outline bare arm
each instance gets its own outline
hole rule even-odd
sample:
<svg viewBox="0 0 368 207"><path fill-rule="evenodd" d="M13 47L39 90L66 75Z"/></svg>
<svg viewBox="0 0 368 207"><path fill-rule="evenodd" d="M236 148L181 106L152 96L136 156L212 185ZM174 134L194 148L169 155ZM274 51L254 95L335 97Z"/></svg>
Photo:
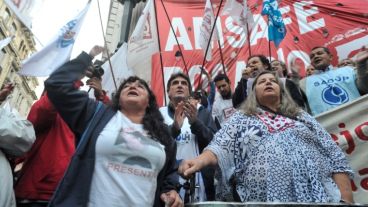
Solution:
<svg viewBox="0 0 368 207"><path fill-rule="evenodd" d="M187 178L189 177L196 172L200 171L203 168L210 165L216 165L218 162L217 158L215 154L208 150L205 150L204 152L194 159L190 160L184 160L180 165L178 171L181 176L185 178Z"/></svg>
<svg viewBox="0 0 368 207"><path fill-rule="evenodd" d="M338 187L340 191L341 195L341 199L347 202L353 203L354 202L353 197L351 186L351 183L349 177L346 173L334 173L333 175L333 179Z"/></svg>

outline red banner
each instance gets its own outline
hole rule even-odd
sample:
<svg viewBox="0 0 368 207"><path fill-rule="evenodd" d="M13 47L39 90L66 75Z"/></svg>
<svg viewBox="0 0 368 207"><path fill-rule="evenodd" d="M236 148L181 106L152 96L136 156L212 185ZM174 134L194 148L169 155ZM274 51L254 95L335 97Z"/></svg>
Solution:
<svg viewBox="0 0 368 207"><path fill-rule="evenodd" d="M301 76L305 75L305 67L309 65L309 51L316 46L327 46L334 55L333 64L336 65L338 61L347 57L353 57L360 48L368 43L368 1L350 0L333 0L327 1L323 0L305 1L283 0L279 5L287 30L286 36L277 49L271 41L271 57L285 62L289 65L295 59L302 67ZM165 84L172 73L180 70L189 75L194 87L199 81L200 67L204 58L203 50L199 46L200 27L204 11L205 1L201 0L180 1L176 0L156 1L158 25L165 80ZM261 16L262 0L247 0L256 22L250 34L250 48L244 31L228 16L220 16L217 22L220 44L213 44L213 59L204 65L206 69L213 77L223 70L219 45L221 46L226 72L234 87L241 77L241 72L245 67L247 58L250 54L263 54L270 57L269 50L267 17ZM151 84L160 104L164 104L164 88L159 53L152 57L152 69ZM178 50L177 43L170 27L168 17L171 22L184 56L186 66L180 57L175 56ZM212 0L215 15L219 6L219 0ZM168 16L166 14L162 2L166 9Z"/></svg>

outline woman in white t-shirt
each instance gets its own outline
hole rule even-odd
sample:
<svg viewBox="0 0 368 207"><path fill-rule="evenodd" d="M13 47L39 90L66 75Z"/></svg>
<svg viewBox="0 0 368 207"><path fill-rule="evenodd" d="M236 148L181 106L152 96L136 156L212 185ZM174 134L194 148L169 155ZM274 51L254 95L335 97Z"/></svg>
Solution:
<svg viewBox="0 0 368 207"><path fill-rule="evenodd" d="M45 83L45 87L48 92L49 98L65 121L76 134L81 136L76 136L78 146L65 175L48 206L87 206L92 207L107 206L111 207L118 206L166 206L177 207L184 206L176 190L177 178L175 167L176 144L170 136L167 125L164 124L163 119L158 109L155 96L145 81L136 76L130 77L121 84L112 100L112 106L103 105L89 98L88 94L75 88L73 82L84 74L90 75L87 69L90 65L93 58L101 48L96 47L91 50L90 54L83 53L75 59L65 64L51 75Z"/></svg>

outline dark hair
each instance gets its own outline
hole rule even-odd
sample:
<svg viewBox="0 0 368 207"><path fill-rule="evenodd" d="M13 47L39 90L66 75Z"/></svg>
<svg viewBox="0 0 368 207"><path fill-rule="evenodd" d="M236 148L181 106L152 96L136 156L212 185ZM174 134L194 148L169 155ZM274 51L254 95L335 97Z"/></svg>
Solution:
<svg viewBox="0 0 368 207"><path fill-rule="evenodd" d="M131 83L138 81L144 86L148 93L149 99L148 107L146 109L145 114L142 121L143 127L154 140L158 140L162 145L168 146L172 143L172 139L169 132L168 127L164 122L164 120L159 110L155 96L146 82L142 79L136 76L130 76L121 83L118 90L114 95L112 99L112 105L113 109L117 111L120 110L120 104L119 102L120 98L120 94L123 88L126 84Z"/></svg>
<svg viewBox="0 0 368 207"><path fill-rule="evenodd" d="M316 49L322 48L327 54L331 55L331 51L326 47L321 46L317 46L313 48L312 48L311 52Z"/></svg>
<svg viewBox="0 0 368 207"><path fill-rule="evenodd" d="M192 97L197 100L200 100L200 104L203 105L206 109L208 106L207 94L205 90L201 89L197 89L194 93L193 91Z"/></svg>
<svg viewBox="0 0 368 207"><path fill-rule="evenodd" d="M190 80L188 76L180 72L176 73L175 73L171 75L167 83L167 91L169 91L171 86L171 82L175 79L179 77L180 77L186 80L188 84L189 94L193 93L192 92L192 89Z"/></svg>
<svg viewBox="0 0 368 207"><path fill-rule="evenodd" d="M230 83L230 81L227 75L221 73L219 74L214 78L214 82L218 82L219 81L224 80L228 83Z"/></svg>
<svg viewBox="0 0 368 207"><path fill-rule="evenodd" d="M201 100L202 96L202 94L200 90L193 92L192 97L197 100Z"/></svg>
<svg viewBox="0 0 368 207"><path fill-rule="evenodd" d="M268 68L265 69L267 70L271 70L271 66L270 62L266 56L259 54L255 54L257 55L253 55L249 57L248 56L247 63L251 58L258 57L263 64L264 65L268 67Z"/></svg>

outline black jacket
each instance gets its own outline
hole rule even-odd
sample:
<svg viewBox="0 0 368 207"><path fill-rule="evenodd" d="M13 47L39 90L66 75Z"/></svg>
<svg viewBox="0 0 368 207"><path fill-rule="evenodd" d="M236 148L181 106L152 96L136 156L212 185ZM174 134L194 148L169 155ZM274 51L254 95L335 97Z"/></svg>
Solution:
<svg viewBox="0 0 368 207"><path fill-rule="evenodd" d="M112 108L104 105L96 113L97 101L90 99L87 93L79 90L74 87L74 81L79 80L85 70L91 63L91 58L87 53L83 53L75 59L65 64L57 70L46 80L45 85L50 100L71 129L78 135L85 133L83 140L77 140L79 144L75 154L72 158L71 162L50 203L49 206L82 207L86 206L88 202L95 161L95 148L97 139L100 133L109 121L116 113ZM155 196L154 206L165 206L160 197L161 193L167 192L174 189L177 186L175 168L176 143L172 141L165 146L166 159L164 167L160 172L157 179L157 188ZM88 129L86 129L89 121L91 121ZM92 118L95 113L95 117Z"/></svg>
<svg viewBox="0 0 368 207"><path fill-rule="evenodd" d="M202 153L204 148L210 143L214 135L218 130L212 116L205 107L201 106L198 110L197 117L197 121L191 124L190 128L192 133L196 136L198 143L199 152ZM215 201L215 192L214 181L215 167L209 166L202 169L201 171L205 187L206 195L208 201ZM175 138L180 135L181 131L177 129L172 125L169 126L171 133L171 137ZM173 120L175 111L169 104L168 111L169 115Z"/></svg>
<svg viewBox="0 0 368 207"><path fill-rule="evenodd" d="M290 95L295 102L298 106L304 109L306 109L307 105L307 100L305 95L295 83L287 79L286 79L285 83L285 87L288 91ZM247 79L242 78L238 83L232 98L234 108L238 108L241 104L242 102L246 100L247 96Z"/></svg>

